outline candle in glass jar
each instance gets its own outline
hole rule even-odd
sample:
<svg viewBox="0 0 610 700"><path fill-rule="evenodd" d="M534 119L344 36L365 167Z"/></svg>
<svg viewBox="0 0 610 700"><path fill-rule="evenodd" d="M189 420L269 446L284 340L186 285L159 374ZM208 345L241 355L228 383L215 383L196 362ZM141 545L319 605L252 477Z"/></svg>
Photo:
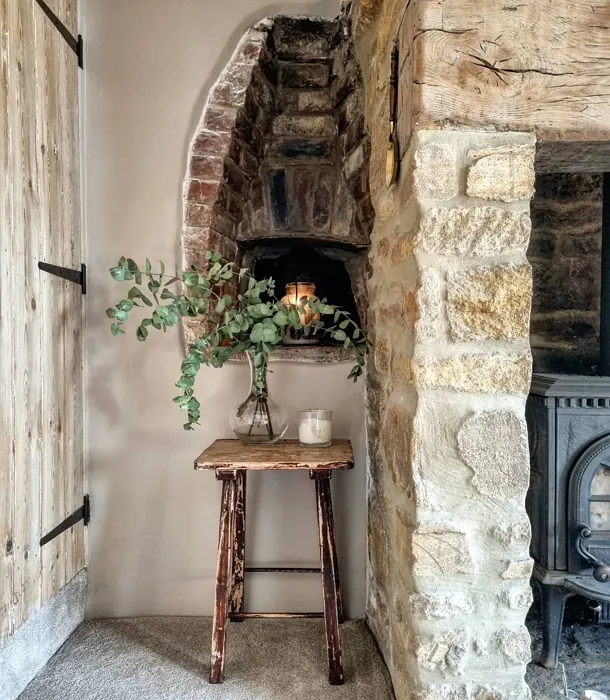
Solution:
<svg viewBox="0 0 610 700"><path fill-rule="evenodd" d="M299 441L302 446L308 446L327 447L331 445L332 439L332 411L324 409L310 409L299 412Z"/></svg>

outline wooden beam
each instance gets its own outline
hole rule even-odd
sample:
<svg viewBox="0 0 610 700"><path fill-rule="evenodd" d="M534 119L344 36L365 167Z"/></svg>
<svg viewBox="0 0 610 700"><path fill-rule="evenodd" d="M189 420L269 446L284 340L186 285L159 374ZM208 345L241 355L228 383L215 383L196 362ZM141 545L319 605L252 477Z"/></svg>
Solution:
<svg viewBox="0 0 610 700"><path fill-rule="evenodd" d="M606 0L512 0L494 3L483 0L423 0L415 5L413 44L414 57L412 126L419 129L449 127L522 131L534 131L540 141L610 141L610 6Z"/></svg>

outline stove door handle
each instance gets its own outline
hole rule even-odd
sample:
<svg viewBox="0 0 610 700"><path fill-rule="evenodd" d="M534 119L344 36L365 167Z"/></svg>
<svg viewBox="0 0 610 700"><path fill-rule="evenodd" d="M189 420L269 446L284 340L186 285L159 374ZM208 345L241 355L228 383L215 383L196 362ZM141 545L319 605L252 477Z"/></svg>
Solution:
<svg viewBox="0 0 610 700"><path fill-rule="evenodd" d="M598 581L603 583L610 582L610 566L600 561L587 550L583 545L584 541L592 537L592 531L589 526L580 524L576 544L576 549L579 555L586 561L593 566L593 577Z"/></svg>

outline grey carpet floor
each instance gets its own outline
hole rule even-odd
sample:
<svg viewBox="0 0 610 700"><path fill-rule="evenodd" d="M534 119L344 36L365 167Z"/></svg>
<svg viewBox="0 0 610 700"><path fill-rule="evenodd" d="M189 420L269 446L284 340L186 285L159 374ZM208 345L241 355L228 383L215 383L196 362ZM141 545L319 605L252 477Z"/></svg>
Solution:
<svg viewBox="0 0 610 700"><path fill-rule="evenodd" d="M90 621L81 625L21 696L21 700L192 700L392 700L393 696L386 671L371 636L363 622L349 621L342 626L342 634L346 683L339 688L327 685L323 624L317 620L253 620L230 625L225 684L218 686L208 685L211 620L204 618L156 618ZM565 666L569 687L579 692L589 687L610 695L610 625L565 625L559 657ZM526 672L533 700L561 700L562 670L549 671L532 662ZM532 638L533 659L537 659L541 648L541 628L538 620L528 622Z"/></svg>
<svg viewBox="0 0 610 700"><path fill-rule="evenodd" d="M22 700L285 700L393 700L391 686L385 668L364 622L348 621L341 628L346 683L341 687L328 685L323 625L321 620L253 620L230 624L224 685L208 685L211 620L206 618L156 617L149 618L91 621L83 623L20 696Z"/></svg>

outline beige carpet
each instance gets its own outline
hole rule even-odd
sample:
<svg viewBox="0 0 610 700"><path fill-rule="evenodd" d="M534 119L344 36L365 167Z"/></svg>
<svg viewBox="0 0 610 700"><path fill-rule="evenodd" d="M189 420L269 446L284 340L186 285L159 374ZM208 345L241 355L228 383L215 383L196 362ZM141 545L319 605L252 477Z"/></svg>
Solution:
<svg viewBox="0 0 610 700"><path fill-rule="evenodd" d="M206 618L157 617L119 620L88 621L82 624L22 694L20 700L253 700L393 700L387 672L364 622L350 621L341 626L346 683L342 686L328 686L323 626L322 620L250 620L229 625L226 679L223 685L208 685L211 620Z"/></svg>

